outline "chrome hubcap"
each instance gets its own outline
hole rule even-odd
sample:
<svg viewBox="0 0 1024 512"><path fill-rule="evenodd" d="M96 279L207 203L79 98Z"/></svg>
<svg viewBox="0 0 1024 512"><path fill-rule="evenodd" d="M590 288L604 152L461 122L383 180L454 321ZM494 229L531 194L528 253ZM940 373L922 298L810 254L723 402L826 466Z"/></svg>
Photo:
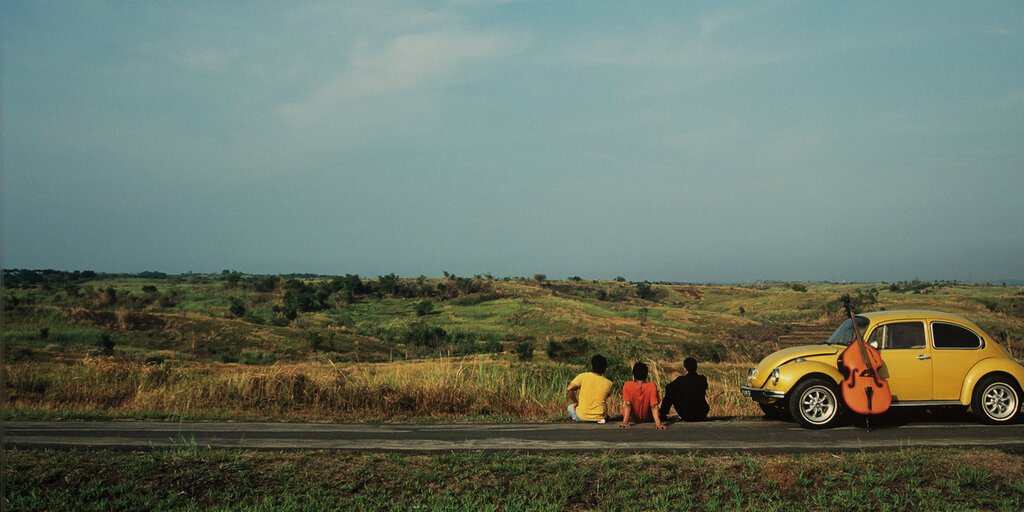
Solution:
<svg viewBox="0 0 1024 512"><path fill-rule="evenodd" d="M812 423L819 424L828 421L834 413L835 409L835 396L829 391L822 388L816 387L810 389L803 394L801 402L801 410L805 419Z"/></svg>
<svg viewBox="0 0 1024 512"><path fill-rule="evenodd" d="M997 420L1002 420L1012 416L1016 413L1017 405L1017 397L1015 391L1007 385L1003 383L994 383L985 390L984 397L983 406L987 415L991 418Z"/></svg>

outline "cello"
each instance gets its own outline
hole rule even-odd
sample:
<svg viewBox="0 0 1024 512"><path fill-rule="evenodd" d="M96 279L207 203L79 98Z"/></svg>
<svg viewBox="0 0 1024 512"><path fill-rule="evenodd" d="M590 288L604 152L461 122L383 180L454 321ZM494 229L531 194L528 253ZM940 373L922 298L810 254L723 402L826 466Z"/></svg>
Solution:
<svg viewBox="0 0 1024 512"><path fill-rule="evenodd" d="M847 407L855 413L866 415L881 414L888 410L892 401L892 395L887 381L880 376L879 372L884 363L878 350L865 342L860 333L848 297L844 301L844 308L850 319L854 332L854 339L841 354L840 363L847 371L842 386L842 396Z"/></svg>

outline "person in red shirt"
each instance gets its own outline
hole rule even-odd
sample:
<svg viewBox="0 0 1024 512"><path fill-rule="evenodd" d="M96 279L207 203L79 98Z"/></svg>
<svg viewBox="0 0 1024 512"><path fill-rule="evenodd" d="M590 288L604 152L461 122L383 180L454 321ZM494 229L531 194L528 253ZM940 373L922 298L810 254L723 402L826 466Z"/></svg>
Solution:
<svg viewBox="0 0 1024 512"><path fill-rule="evenodd" d="M620 428L630 428L632 423L647 422L653 420L658 430L666 428L661 421L658 409L658 393L656 384L652 382L646 382L649 371L648 366L642 362L637 362L632 369L634 380L626 382L623 387L623 419Z"/></svg>

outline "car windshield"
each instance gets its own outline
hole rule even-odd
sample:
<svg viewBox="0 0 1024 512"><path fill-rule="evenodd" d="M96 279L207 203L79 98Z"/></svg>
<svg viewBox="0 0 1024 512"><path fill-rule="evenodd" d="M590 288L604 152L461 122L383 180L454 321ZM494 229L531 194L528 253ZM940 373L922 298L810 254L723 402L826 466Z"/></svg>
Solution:
<svg viewBox="0 0 1024 512"><path fill-rule="evenodd" d="M848 345L853 341L854 335L853 325L850 319L846 319L831 336L825 343L829 345L835 344ZM868 326L869 322L867 318L860 316L856 316L858 330L860 330L862 336L866 327Z"/></svg>

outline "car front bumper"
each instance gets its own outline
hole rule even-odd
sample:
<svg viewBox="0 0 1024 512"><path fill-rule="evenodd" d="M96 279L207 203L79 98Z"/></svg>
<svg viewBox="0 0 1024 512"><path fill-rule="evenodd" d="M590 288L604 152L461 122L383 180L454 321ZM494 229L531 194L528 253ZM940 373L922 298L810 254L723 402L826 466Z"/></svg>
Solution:
<svg viewBox="0 0 1024 512"><path fill-rule="evenodd" d="M741 392L743 396L748 397L761 404L773 404L783 400L785 397L785 393L780 391L770 390L745 386L741 386Z"/></svg>

